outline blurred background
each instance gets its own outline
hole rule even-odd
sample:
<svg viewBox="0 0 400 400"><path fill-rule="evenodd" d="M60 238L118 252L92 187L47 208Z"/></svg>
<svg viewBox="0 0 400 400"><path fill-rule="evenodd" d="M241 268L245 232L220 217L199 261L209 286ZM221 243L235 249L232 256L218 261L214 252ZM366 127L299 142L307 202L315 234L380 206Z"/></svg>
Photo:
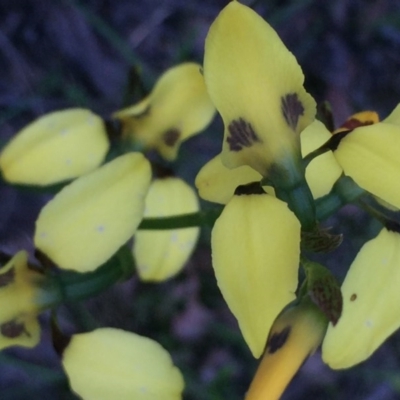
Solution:
<svg viewBox="0 0 400 400"><path fill-rule="evenodd" d="M204 40L210 25L227 1L197 0L0 0L0 148L20 129L39 116L51 111L72 107L88 107L105 118L129 100L129 75L133 68L140 72L146 88L150 90L157 76L171 66L183 61L202 61ZM184 400L242 400L257 365L243 341L234 318L227 308L216 285L210 259L209 230L204 228L200 242L185 270L173 279L158 285L144 284L134 278L83 304L71 304L60 309L62 328L68 333L79 332L99 326L118 327L151 337L168 349L185 376L186 386ZM351 113L368 109L377 110L383 119L400 101L400 2L389 0L337 0L332 2L317 0L258 0L245 2L258 12L276 29L287 46L296 56L305 73L307 90L320 102L328 99L332 106L336 124L341 124ZM323 399L382 400L400 399L400 333L396 333L366 362L347 371L332 371L323 364L318 353L307 361L284 395L283 400ZM48 315L43 315L42 343L34 350L14 348L0 353L0 399L77 399L70 391L49 337ZM32 234L35 220L42 204L49 196L18 190L0 183L0 250L10 254L21 248L32 249ZM377 232L377 225L354 206L348 206L325 224L346 235L342 246L323 261L342 280L348 266L363 243ZM218 117L206 132L187 141L182 147L174 169L191 184L202 165L221 150L222 124Z"/></svg>

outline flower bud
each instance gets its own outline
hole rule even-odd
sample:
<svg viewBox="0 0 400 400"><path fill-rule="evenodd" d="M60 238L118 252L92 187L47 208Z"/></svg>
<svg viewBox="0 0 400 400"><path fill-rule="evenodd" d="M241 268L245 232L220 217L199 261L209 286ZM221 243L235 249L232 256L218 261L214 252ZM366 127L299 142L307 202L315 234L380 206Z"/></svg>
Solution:
<svg viewBox="0 0 400 400"><path fill-rule="evenodd" d="M141 279L147 281L162 281L169 278L179 272L187 261L191 254L196 244L200 229L199 227L162 230L139 230L135 235L135 240L133 250L138 272ZM157 179L152 182L145 201L145 217L160 217L177 216L183 214L197 212L199 208L198 200L194 190L181 179L172 177L168 177L163 179Z"/></svg>
<svg viewBox="0 0 400 400"><path fill-rule="evenodd" d="M108 260L134 233L143 216L145 199L151 178L151 170L150 165L146 158L140 153L130 153L117 158L91 173L81 177L62 189L41 211L36 223L34 241L36 246L61 268L85 272L92 271Z"/></svg>
<svg viewBox="0 0 400 400"><path fill-rule="evenodd" d="M109 144L103 120L89 110L83 109L69 109L50 113L43 116L22 129L6 146L3 150L0 157L0 168L5 180L15 183L34 185L47 185L77 177L95 169L102 163L109 148Z"/></svg>

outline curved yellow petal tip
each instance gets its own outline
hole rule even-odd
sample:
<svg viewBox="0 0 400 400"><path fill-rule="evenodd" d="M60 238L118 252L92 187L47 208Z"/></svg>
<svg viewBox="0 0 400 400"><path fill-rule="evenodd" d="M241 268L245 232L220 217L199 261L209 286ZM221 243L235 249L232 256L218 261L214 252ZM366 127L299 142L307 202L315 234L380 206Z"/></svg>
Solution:
<svg viewBox="0 0 400 400"><path fill-rule="evenodd" d="M194 63L183 63L168 70L160 77L150 95L138 104L116 112L113 116L122 122L124 135L130 137L146 148L155 148L166 160L175 160L180 144L185 140L204 129L211 121L215 113L215 109L206 90L204 79L201 73L201 65Z"/></svg>
<svg viewBox="0 0 400 400"><path fill-rule="evenodd" d="M341 176L342 170L331 151L329 151L312 160L306 169L306 179L315 200L316 199L329 193L337 179ZM316 120L301 132L301 144L302 156L304 157L321 146L330 139L331 135L322 122Z"/></svg>
<svg viewBox="0 0 400 400"><path fill-rule="evenodd" d="M222 153L223 162L227 167L232 168L242 165L249 165L264 176L269 166L284 163L286 159L298 158L300 154L300 132L315 119L315 101L303 88L304 76L293 54L289 52L276 33L263 19L252 10L236 1L231 1L220 13L210 28L205 44L204 75L208 91L212 100L223 119L225 127L225 134Z"/></svg>
<svg viewBox="0 0 400 400"><path fill-rule="evenodd" d="M398 286L400 275L400 233L383 228L377 237L371 240L364 245L353 262L342 285L343 303L343 311L338 323L334 326L330 325L322 346L322 355L324 362L334 369L348 368L365 360L400 326L400 312L398 307L392 306L400 303L400 292Z"/></svg>
<svg viewBox="0 0 400 400"><path fill-rule="evenodd" d="M145 400L181 400L184 387L183 378L179 370L175 367L169 354L155 341L126 331L110 328L103 328L87 333L74 335L63 355L62 363L70 382L72 389L85 400L107 400L111 399L128 400L136 399Z"/></svg>
<svg viewBox="0 0 400 400"><path fill-rule="evenodd" d="M388 203L400 209L400 192L398 189L398 172L400 169L400 158L397 151L400 147L400 125L381 122L381 123L360 127L351 132L342 139L338 147L334 152L335 157L346 175L350 176L359 186Z"/></svg>
<svg viewBox="0 0 400 400"><path fill-rule="evenodd" d="M297 287L300 240L300 223L289 209L285 203L272 196L265 195L235 195L227 204L214 226L211 239L212 251L212 261L219 287L230 309L237 319L243 335L253 355L258 358L262 354L269 331L275 318L286 305L295 298L294 293Z"/></svg>
<svg viewBox="0 0 400 400"><path fill-rule="evenodd" d="M246 395L245 400L279 400L284 391L307 357L313 354L319 346L324 336L326 329L326 320L321 317L319 310L315 306L307 301L288 308L279 315L275 321L271 329L264 354L255 376Z"/></svg>
<svg viewBox="0 0 400 400"><path fill-rule="evenodd" d="M101 167L97 170L78 179L66 187L53 198L42 210L36 222L36 227L34 239L35 245L59 266L64 269L71 269L83 272L92 271L105 262L133 235L143 216L145 198L151 179L151 170L150 165L146 158L140 153L130 153L119 157Z"/></svg>
<svg viewBox="0 0 400 400"><path fill-rule="evenodd" d="M83 109L67 109L46 114L21 130L6 146L0 156L0 168L5 179L10 182L37 185L47 185L57 182L74 178L95 169L102 163L109 148L109 144L103 120L89 110Z"/></svg>
<svg viewBox="0 0 400 400"><path fill-rule="evenodd" d="M192 253L196 245L200 230L198 227L191 228L164 230L139 230L135 235L134 248L134 256L136 260L138 273L141 279L147 281L163 281L177 274L183 267ZM175 216L183 214L197 212L199 209L199 203L196 195L193 189L181 179L172 177L161 179L157 179L152 182L146 198L145 217L162 217Z"/></svg>
<svg viewBox="0 0 400 400"><path fill-rule="evenodd" d="M221 155L218 155L204 165L196 177L195 184L199 191L199 195L202 199L221 204L226 204L233 196L236 188L240 185L242 185L257 181L261 181L262 177L257 171L246 165L232 169L230 169L224 166L221 159Z"/></svg>

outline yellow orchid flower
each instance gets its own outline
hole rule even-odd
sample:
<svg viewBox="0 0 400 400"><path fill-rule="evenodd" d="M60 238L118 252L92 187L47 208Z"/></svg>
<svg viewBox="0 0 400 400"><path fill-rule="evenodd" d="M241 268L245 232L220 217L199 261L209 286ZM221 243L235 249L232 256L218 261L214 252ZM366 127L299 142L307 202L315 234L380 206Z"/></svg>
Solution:
<svg viewBox="0 0 400 400"><path fill-rule="evenodd" d="M102 328L91 332L74 335L63 354L62 363L70 382L72 389L84 400L108 400L113 398L121 400L181 400L184 387L183 378L179 370L175 367L169 354L155 341L126 331L110 328Z"/></svg>
<svg viewBox="0 0 400 400"><path fill-rule="evenodd" d="M16 345L26 347L33 347L37 345L40 339L40 326L37 317L41 307L41 294L40 285L42 281L42 275L29 268L28 263L28 254L24 251L19 251L7 264L0 269L0 349Z"/></svg>
<svg viewBox="0 0 400 400"><path fill-rule="evenodd" d="M183 63L168 70L160 77L150 95L139 103L114 113L113 117L121 121L124 136L130 138L145 148L155 148L166 160L175 160L181 143L202 130L210 123L215 113L215 109L208 95L201 72L201 66L195 63Z"/></svg>
<svg viewBox="0 0 400 400"><path fill-rule="evenodd" d="M243 335L254 357L261 357L272 323L283 308L294 299L297 286L300 249L300 223L284 202L265 193L263 194L237 194L228 202L213 228L211 241L213 266L219 287L229 307L237 319Z"/></svg>
<svg viewBox="0 0 400 400"><path fill-rule="evenodd" d="M94 171L79 178L61 190L41 211L36 223L34 241L36 246L61 268L85 272L92 271L108 260L134 233L143 216L145 197L150 184L151 176L150 164L141 153L130 153L117 158Z"/></svg>
<svg viewBox="0 0 400 400"><path fill-rule="evenodd" d="M0 156L0 168L4 178L9 182L36 185L47 185L77 177L95 169L103 162L109 148L109 144L104 123L101 118L89 110L76 108L53 112L45 115L30 124L23 129L6 145Z"/></svg>
<svg viewBox="0 0 400 400"><path fill-rule="evenodd" d="M273 29L258 15L252 10L236 1L231 1L221 12L213 23L206 38L204 62L204 77L210 97L221 115L225 126L225 133L222 151L222 162L230 169L246 164L259 172L262 176L269 176L272 180L277 172L280 178L290 179L296 172L300 158L300 132L314 120L315 112L315 102L303 87L304 76L294 56L289 52Z"/></svg>
<svg viewBox="0 0 400 400"><path fill-rule="evenodd" d="M313 354L317 349L322 341L326 330L326 323L319 315L320 311L316 307L310 300L303 300L301 303L287 308L276 319L270 331L264 354L254 378L246 395L245 400L279 400L285 389L306 358Z"/></svg>
<svg viewBox="0 0 400 400"><path fill-rule="evenodd" d="M366 243L357 255L350 268L342 285L343 303L343 312L336 326L329 325L322 347L322 355L324 362L334 369L348 368L365 360L396 330L400 327L400 311L396 305L400 302L400 292L398 288L398 284L400 277L400 234L397 226L388 227L382 229L378 236Z"/></svg>
<svg viewBox="0 0 400 400"><path fill-rule="evenodd" d="M192 228L161 230L157 231L153 230L148 231L144 230L139 230L135 235L135 240L133 250L134 257L136 261L138 273L141 279L147 281L162 281L171 277L180 271L190 256L196 244L200 231L199 227ZM164 217L195 212L199 211L199 203L196 195L193 189L180 178L170 177L157 179L152 182L145 201L145 217Z"/></svg>

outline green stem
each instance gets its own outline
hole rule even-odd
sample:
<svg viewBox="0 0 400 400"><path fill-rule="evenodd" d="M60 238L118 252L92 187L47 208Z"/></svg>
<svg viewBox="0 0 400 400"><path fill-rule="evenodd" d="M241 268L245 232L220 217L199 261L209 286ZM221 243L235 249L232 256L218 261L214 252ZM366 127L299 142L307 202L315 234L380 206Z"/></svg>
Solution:
<svg viewBox="0 0 400 400"><path fill-rule="evenodd" d="M71 302L80 301L95 296L119 281L123 280L133 273L134 269L134 264L133 257L129 248L125 245L119 249L117 253L108 261L100 267L94 271L89 273L65 272L61 273L57 278L58 287L61 292L61 302Z"/></svg>
<svg viewBox="0 0 400 400"><path fill-rule="evenodd" d="M341 208L347 204L352 203L359 199L362 195L366 194L366 191L359 187L350 177L342 175L334 185L330 193L327 195L320 198L315 201L316 205L316 209L317 219L320 221L325 219L332 215L336 212Z"/></svg>
<svg viewBox="0 0 400 400"><path fill-rule="evenodd" d="M313 159L331 150L330 149L330 148L325 145L327 144L325 144L323 145L317 149L311 152L306 156L303 159L303 165L305 169L310 163Z"/></svg>
<svg viewBox="0 0 400 400"><path fill-rule="evenodd" d="M224 207L212 208L214 209L205 210L194 213L183 214L178 216L165 217L155 218L147 218L143 219L138 229L143 230L164 230L184 228L200 226L208 226L212 227L214 225L215 221L220 215Z"/></svg>
<svg viewBox="0 0 400 400"><path fill-rule="evenodd" d="M286 202L290 208L299 220L304 231L312 231L315 227L315 214L314 199L307 183L303 176L296 181L296 183L289 187L281 186L275 186L276 197Z"/></svg>

